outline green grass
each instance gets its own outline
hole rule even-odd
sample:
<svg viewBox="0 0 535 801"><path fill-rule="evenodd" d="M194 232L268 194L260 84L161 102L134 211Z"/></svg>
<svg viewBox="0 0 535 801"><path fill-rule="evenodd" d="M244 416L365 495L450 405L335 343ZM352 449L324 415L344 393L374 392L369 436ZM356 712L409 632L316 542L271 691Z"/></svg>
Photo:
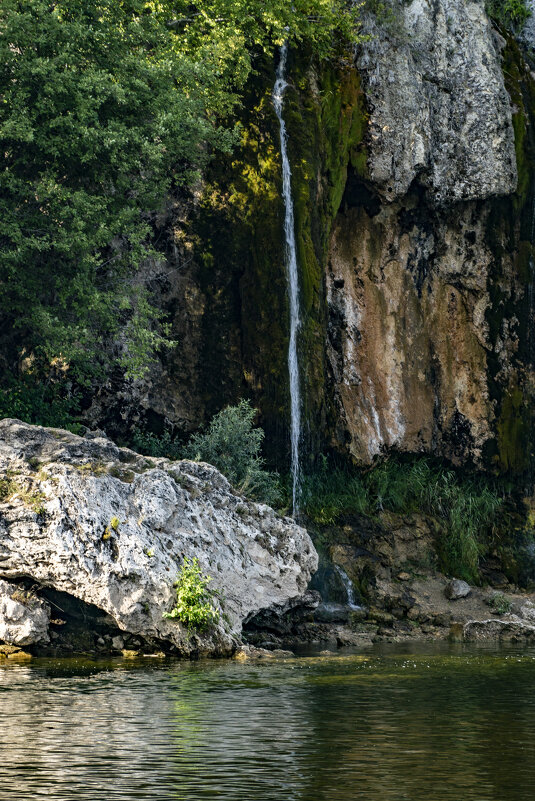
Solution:
<svg viewBox="0 0 535 801"><path fill-rule="evenodd" d="M467 476L424 457L409 460L391 457L367 472L346 468L330 468L326 462L316 474L304 476L302 484L302 510L309 519L319 525L336 525L349 516L355 515L375 518L384 511L400 514L422 513L440 520L444 533L437 546L442 569L446 572L471 581L477 580L479 560L486 547L501 510L503 501L497 489L484 477Z"/></svg>

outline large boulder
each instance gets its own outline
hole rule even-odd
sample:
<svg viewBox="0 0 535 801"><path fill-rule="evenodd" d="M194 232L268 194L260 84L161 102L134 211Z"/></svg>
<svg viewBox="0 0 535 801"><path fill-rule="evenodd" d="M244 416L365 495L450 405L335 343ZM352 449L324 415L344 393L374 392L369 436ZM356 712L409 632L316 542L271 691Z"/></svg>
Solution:
<svg viewBox="0 0 535 801"><path fill-rule="evenodd" d="M90 439L61 430L47 429L8 419L0 421L0 576L11 580L31 578L38 585L68 594L109 614L121 630L167 643L182 654L229 654L239 641L243 620L262 610L285 604L302 595L317 564L317 555L307 532L290 519L278 516L270 507L250 502L234 492L227 480L213 466L189 461L150 460L99 436ZM184 558L197 558L202 570L214 579L209 586L219 593L220 621L205 633L191 633L179 621L163 617L173 608L175 597L174 585Z"/></svg>

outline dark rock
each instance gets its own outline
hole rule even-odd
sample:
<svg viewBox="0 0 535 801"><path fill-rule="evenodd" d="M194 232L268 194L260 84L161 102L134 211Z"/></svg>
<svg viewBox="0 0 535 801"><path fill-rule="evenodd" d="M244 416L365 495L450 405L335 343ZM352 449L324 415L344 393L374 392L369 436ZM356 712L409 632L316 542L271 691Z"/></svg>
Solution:
<svg viewBox="0 0 535 801"><path fill-rule="evenodd" d="M345 623L349 621L350 608L346 605L335 603L320 603L314 612L314 620L323 623Z"/></svg>

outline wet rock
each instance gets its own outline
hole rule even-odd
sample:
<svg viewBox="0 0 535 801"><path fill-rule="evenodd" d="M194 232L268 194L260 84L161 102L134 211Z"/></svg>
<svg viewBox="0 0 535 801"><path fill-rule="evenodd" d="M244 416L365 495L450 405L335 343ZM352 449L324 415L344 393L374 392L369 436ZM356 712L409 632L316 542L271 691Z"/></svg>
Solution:
<svg viewBox="0 0 535 801"><path fill-rule="evenodd" d="M480 621L468 621L463 628L463 638L467 641L498 640L521 641L531 641L535 640L535 626L528 623L515 616L511 616L509 620L497 619L494 618Z"/></svg>
<svg viewBox="0 0 535 801"><path fill-rule="evenodd" d="M0 580L0 640L18 646L26 646L34 644L43 644L49 642L50 606L36 596L22 587Z"/></svg>
<svg viewBox="0 0 535 801"><path fill-rule="evenodd" d="M236 651L233 658L238 661L259 660L267 659L268 660L280 658L290 658L296 656L292 651L283 649L277 649L271 650L255 647L251 645L245 645Z"/></svg>
<svg viewBox="0 0 535 801"><path fill-rule="evenodd" d="M452 579L447 585L444 591L445 596L450 600L456 600L467 597L471 592L471 587L467 582L457 579Z"/></svg>
<svg viewBox="0 0 535 801"><path fill-rule="evenodd" d="M347 605L332 603L320 603L314 612L314 618L317 622L326 623L344 623L348 622L350 611Z"/></svg>
<svg viewBox="0 0 535 801"><path fill-rule="evenodd" d="M27 661L33 659L32 654L24 651L20 648L15 646L7 645L0 645L0 661L6 659L17 661Z"/></svg>
<svg viewBox="0 0 535 801"><path fill-rule="evenodd" d="M289 518L281 518L269 507L247 501L234 492L226 479L212 466L187 461L149 460L104 438L85 439L65 431L32 426L10 419L0 421L0 472L13 476L14 491L0 505L0 575L7 579L24 575L44 586L68 594L100 609L123 631L169 645L184 655L229 654L234 651L245 619L269 607L284 608L299 601L317 564L317 554L306 531ZM206 632L191 634L180 622L163 617L172 609L176 597L174 585L184 557L197 558L202 570L213 578L210 587L220 592L221 616L218 623ZM115 474L126 463L134 478L127 483ZM29 467L28 458L37 459L41 466L38 474Z"/></svg>

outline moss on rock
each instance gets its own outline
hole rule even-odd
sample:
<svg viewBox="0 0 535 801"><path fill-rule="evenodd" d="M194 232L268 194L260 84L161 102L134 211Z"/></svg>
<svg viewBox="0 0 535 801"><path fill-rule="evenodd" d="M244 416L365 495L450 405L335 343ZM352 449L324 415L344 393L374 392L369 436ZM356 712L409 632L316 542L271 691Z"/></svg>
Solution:
<svg viewBox="0 0 535 801"><path fill-rule="evenodd" d="M272 104L274 64L265 59L251 81L240 118L241 142L231 159L214 164L207 177L192 229L205 304L203 317L205 352L202 359L203 386L213 405L220 407L245 393L259 407L272 462L281 466L286 462L289 419L289 394L287 362L289 323L283 235L282 173L278 122ZM358 75L351 59L342 54L330 64L317 65L307 53L290 54L284 112L288 135L303 320L299 345L303 374L303 394L308 430L314 438L324 420L326 312L324 281L329 235L345 189L348 165L357 165L360 173L366 170L366 153L363 142L366 125L366 114Z"/></svg>

